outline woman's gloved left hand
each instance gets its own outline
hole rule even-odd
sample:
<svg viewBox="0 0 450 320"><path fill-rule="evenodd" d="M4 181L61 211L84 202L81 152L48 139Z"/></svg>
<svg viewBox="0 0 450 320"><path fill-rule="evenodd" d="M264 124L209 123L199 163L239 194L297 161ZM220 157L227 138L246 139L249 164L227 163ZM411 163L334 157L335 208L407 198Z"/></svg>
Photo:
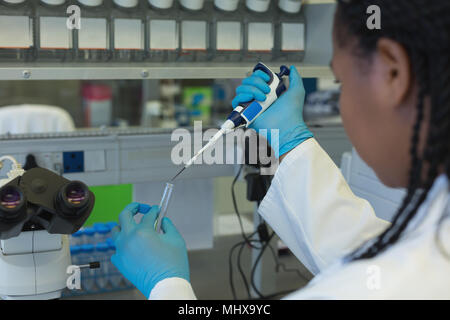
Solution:
<svg viewBox="0 0 450 320"><path fill-rule="evenodd" d="M162 227L163 233L156 232L154 228L155 222L160 210L158 206L149 206L144 204L132 203L123 210L119 217L120 230L113 230L113 238L116 248L116 253L112 256L111 261L128 280L132 283L148 298L150 293L157 283L163 279L177 277L190 281L188 256L185 241L175 227L169 218L163 218L162 223ZM139 225L135 222L134 217L138 212L144 214Z"/></svg>

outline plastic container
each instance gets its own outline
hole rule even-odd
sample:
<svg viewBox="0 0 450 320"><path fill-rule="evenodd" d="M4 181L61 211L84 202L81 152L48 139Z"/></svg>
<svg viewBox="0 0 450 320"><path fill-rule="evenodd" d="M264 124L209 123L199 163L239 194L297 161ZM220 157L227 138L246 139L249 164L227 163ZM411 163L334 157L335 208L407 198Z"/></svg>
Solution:
<svg viewBox="0 0 450 320"><path fill-rule="evenodd" d="M239 0L215 0L214 2L213 21L211 25L211 39L210 41L212 50L211 51L211 60L222 62L237 62L242 60L243 54L243 43L244 27L243 23L244 17L241 10L239 10Z"/></svg>
<svg viewBox="0 0 450 320"><path fill-rule="evenodd" d="M71 261L72 265L79 265L80 258L81 246L77 245L71 245L70 247Z"/></svg>
<svg viewBox="0 0 450 320"><path fill-rule="evenodd" d="M268 0L246 0L244 12L245 12L245 32L244 39L245 43L244 48L245 52L244 56L244 60L254 63L261 61L271 61L273 56L274 46L274 5Z"/></svg>
<svg viewBox="0 0 450 320"><path fill-rule="evenodd" d="M147 13L148 45L147 50L149 60L157 62L172 62L177 60L179 53L179 23L177 19L177 15L179 6L178 3L171 0L148 0L149 6Z"/></svg>
<svg viewBox="0 0 450 320"><path fill-rule="evenodd" d="M95 280L97 287L101 290L105 290L108 286L109 263L108 254L109 246L106 242L102 242L95 245L95 257L94 261L100 261L100 269L95 269Z"/></svg>
<svg viewBox="0 0 450 320"><path fill-rule="evenodd" d="M95 229L92 227L86 227L88 228L84 228L83 233L83 238L82 236L83 242L82 240L83 244L91 244L95 243L95 239L94 237L95 233Z"/></svg>
<svg viewBox="0 0 450 320"><path fill-rule="evenodd" d="M81 22L81 30L74 30L75 46L76 56L78 61L91 62L107 61L111 59L110 21L109 15L110 9L110 1L88 0L77 0L77 5L80 6L82 19Z"/></svg>
<svg viewBox="0 0 450 320"><path fill-rule="evenodd" d="M112 263L110 259L111 256L116 252L116 248L113 240L109 238L106 242L108 245L109 267L109 271L108 275L109 281L110 284L113 289L119 289L124 287L125 286L124 279L120 272L119 271Z"/></svg>
<svg viewBox="0 0 450 320"><path fill-rule="evenodd" d="M104 242L109 238L111 229L110 228L107 224L101 223L95 223L93 226L95 230L95 236L94 234L95 241L96 243L100 243Z"/></svg>
<svg viewBox="0 0 450 320"><path fill-rule="evenodd" d="M85 268L81 270L81 282L82 288L86 293L90 293L94 292L96 288L95 279L95 269ZM94 253L94 245L90 244L85 244L81 246L81 253L80 251L81 260L79 264L82 265L87 264L94 261L95 256Z"/></svg>
<svg viewBox="0 0 450 320"><path fill-rule="evenodd" d="M146 56L146 42L145 44L146 34L145 26L146 18L146 6L145 2L113 0L111 12L111 28L113 55L114 60L119 61L143 61Z"/></svg>
<svg viewBox="0 0 450 320"><path fill-rule="evenodd" d="M82 238L84 234L82 229L80 229L80 230L71 235L70 236L70 245L73 246L81 245L83 243L83 239Z"/></svg>
<svg viewBox="0 0 450 320"><path fill-rule="evenodd" d="M74 59L73 41L75 29L71 30L67 27L67 19L68 17L66 11L68 3L64 0L41 0L36 5L36 12L35 35L34 40L37 50L37 58L41 61L70 61Z"/></svg>
<svg viewBox="0 0 450 320"><path fill-rule="evenodd" d="M0 30L3 30L0 33L0 61L9 61L26 62L35 60L34 31L34 11L30 0L0 0ZM8 32L3 31L8 29Z"/></svg>
<svg viewBox="0 0 450 320"><path fill-rule="evenodd" d="M279 61L300 62L303 60L305 53L305 19L301 9L302 0L279 0L277 8L277 17L275 27L276 40L275 47L274 59Z"/></svg>
<svg viewBox="0 0 450 320"><path fill-rule="evenodd" d="M180 0L180 8L178 17L180 26L180 51L178 60L184 62L190 62L207 61L210 54L210 41L209 30L211 25L213 8L210 2L204 2L204 0Z"/></svg>

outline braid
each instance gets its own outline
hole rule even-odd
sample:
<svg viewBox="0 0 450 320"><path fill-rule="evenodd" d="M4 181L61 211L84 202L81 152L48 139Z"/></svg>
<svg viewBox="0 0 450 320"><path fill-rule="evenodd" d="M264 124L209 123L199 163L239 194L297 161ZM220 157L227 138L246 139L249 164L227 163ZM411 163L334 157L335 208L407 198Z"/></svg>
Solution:
<svg viewBox="0 0 450 320"><path fill-rule="evenodd" d="M388 38L396 41L403 45L410 57L412 71L418 86L416 123L413 128L410 151L411 161L407 193L392 222L391 226L380 235L362 246L348 256L346 260L356 260L374 257L398 240L425 200L435 180L439 174L439 170L443 167L447 176L450 177L450 50L450 0L338 0L337 18L341 26L337 31L338 40L342 46L350 34L358 39L358 45L355 53L366 57L375 51L379 39ZM419 153L420 134L424 118L424 107L426 98L430 98L431 106L430 119L425 150L421 156ZM377 5L381 8L382 20L382 26L380 30L369 30L366 25L367 14L366 9L371 5ZM426 164L426 178L422 178L423 165Z"/></svg>

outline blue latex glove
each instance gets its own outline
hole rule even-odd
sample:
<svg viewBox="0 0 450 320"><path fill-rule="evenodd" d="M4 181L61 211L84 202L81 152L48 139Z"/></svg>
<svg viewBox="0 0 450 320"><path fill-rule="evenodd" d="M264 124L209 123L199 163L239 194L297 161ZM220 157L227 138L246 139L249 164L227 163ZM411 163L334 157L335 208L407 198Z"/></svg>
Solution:
<svg viewBox="0 0 450 320"><path fill-rule="evenodd" d="M118 228L113 231L113 238L116 248L116 253L111 257L111 261L126 278L132 283L148 298L155 285L160 281L167 278L178 277L190 281L188 256L186 246L184 240L168 217L162 219L162 229L164 233L157 233L154 228L154 225L160 209L158 206L152 206L136 203L131 203L122 212L119 217L120 232ZM145 214L139 224L135 223L134 216L139 212Z"/></svg>
<svg viewBox="0 0 450 320"><path fill-rule="evenodd" d="M302 79L295 67L291 65L289 79L289 89L284 93L261 115L249 126L257 131L265 128L268 132L267 139L274 150L277 156L281 156L294 148L307 139L313 137L313 135L306 125L303 119L303 109L305 98L305 91ZM266 94L270 92L270 88L267 83L271 78L261 70L258 70L249 77L242 81L242 85L236 89L236 96L231 103L234 109L240 104L254 100L261 101L265 101ZM279 129L279 143L273 140L270 134L270 129Z"/></svg>

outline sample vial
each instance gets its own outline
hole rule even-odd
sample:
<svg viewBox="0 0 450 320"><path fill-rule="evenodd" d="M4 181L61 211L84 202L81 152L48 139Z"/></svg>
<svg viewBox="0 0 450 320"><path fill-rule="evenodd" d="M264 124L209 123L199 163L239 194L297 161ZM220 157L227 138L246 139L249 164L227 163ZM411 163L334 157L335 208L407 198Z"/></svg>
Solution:
<svg viewBox="0 0 450 320"><path fill-rule="evenodd" d="M241 60L243 55L243 17L238 9L239 7L239 0L214 0L213 23L212 21L210 34L211 36L211 60L223 62L237 62Z"/></svg>
<svg viewBox="0 0 450 320"><path fill-rule="evenodd" d="M122 0L114 0L112 5L111 14L111 36L114 60L121 61L143 61L145 58L145 41L146 37L145 30L146 12L145 14L146 7L145 3L134 0L130 0L126 1Z"/></svg>
<svg viewBox="0 0 450 320"><path fill-rule="evenodd" d="M42 61L71 61L74 57L73 47L74 29L70 30L67 26L67 12L66 14L67 5L66 0L40 0L36 7L35 35L34 40L37 50L37 58Z"/></svg>
<svg viewBox="0 0 450 320"><path fill-rule="evenodd" d="M273 7L271 5L270 0L246 0L245 5L245 33L244 37L245 45L245 49L244 60L253 62L262 61L271 61L272 59L274 44L274 30Z"/></svg>
<svg viewBox="0 0 450 320"><path fill-rule="evenodd" d="M84 231L81 229L71 235L70 236L70 244L71 246L80 245L84 242L83 241L82 239L84 234Z"/></svg>
<svg viewBox="0 0 450 320"><path fill-rule="evenodd" d="M83 268L81 272L82 289L86 291L87 293L95 291L95 269ZM90 244L85 244L81 246L80 257L80 265L87 264L94 261L94 245Z"/></svg>
<svg viewBox="0 0 450 320"><path fill-rule="evenodd" d="M209 43L209 28L212 20L211 16L212 10L212 6L208 1L205 5L204 0L180 0L179 20L180 22L180 52L178 60L183 62L204 61L208 60L208 52L210 48Z"/></svg>
<svg viewBox="0 0 450 320"><path fill-rule="evenodd" d="M171 197L174 185L170 183L166 183L166 185L159 207L160 207L160 211L158 217L156 221L155 228L157 232L161 232L161 229L162 219L166 216Z"/></svg>
<svg viewBox="0 0 450 320"><path fill-rule="evenodd" d="M305 19L301 9L302 0L279 0L277 11L277 19L275 27L276 40L274 58L280 61L299 62L303 60L305 53Z"/></svg>
<svg viewBox="0 0 450 320"><path fill-rule="evenodd" d="M177 60L179 53L179 23L177 19L178 3L174 3L174 0L148 0L149 6L146 19L147 20L148 40L148 45L147 49L149 60L156 62L172 62Z"/></svg>
<svg viewBox="0 0 450 320"><path fill-rule="evenodd" d="M108 61L111 57L111 52L109 26L110 24L109 14L110 8L109 1L103 0L78 0L77 6L79 4L81 11L81 26L80 30L74 29L74 41L77 60L89 62Z"/></svg>
<svg viewBox="0 0 450 320"><path fill-rule="evenodd" d="M108 255L109 246L106 242L102 242L95 245L95 255L94 261L100 261L100 269L95 269L95 282L97 286L100 290L107 288L108 284L108 279L107 277L109 272Z"/></svg>
<svg viewBox="0 0 450 320"><path fill-rule="evenodd" d="M94 239L96 244L97 243L101 243L106 241L110 234L110 229L108 225L103 223L96 223L92 226L95 230Z"/></svg>
<svg viewBox="0 0 450 320"><path fill-rule="evenodd" d="M7 61L31 61L35 59L35 53L33 33L34 31L34 11L31 2L28 0L0 0L0 30L2 30L0 33L0 60ZM8 33L4 31L8 29Z"/></svg>
<svg viewBox="0 0 450 320"><path fill-rule="evenodd" d="M108 246L108 250L107 252L109 259L109 269L108 276L109 282L112 288L114 289L118 289L123 287L124 286L124 282L123 277L117 268L112 263L110 259L112 255L116 253L116 248L113 240L108 238L107 242Z"/></svg>
<svg viewBox="0 0 450 320"><path fill-rule="evenodd" d="M95 233L95 229L92 227L86 227L88 228L84 228L83 231L82 243L85 244L93 244L95 239L94 237Z"/></svg>

